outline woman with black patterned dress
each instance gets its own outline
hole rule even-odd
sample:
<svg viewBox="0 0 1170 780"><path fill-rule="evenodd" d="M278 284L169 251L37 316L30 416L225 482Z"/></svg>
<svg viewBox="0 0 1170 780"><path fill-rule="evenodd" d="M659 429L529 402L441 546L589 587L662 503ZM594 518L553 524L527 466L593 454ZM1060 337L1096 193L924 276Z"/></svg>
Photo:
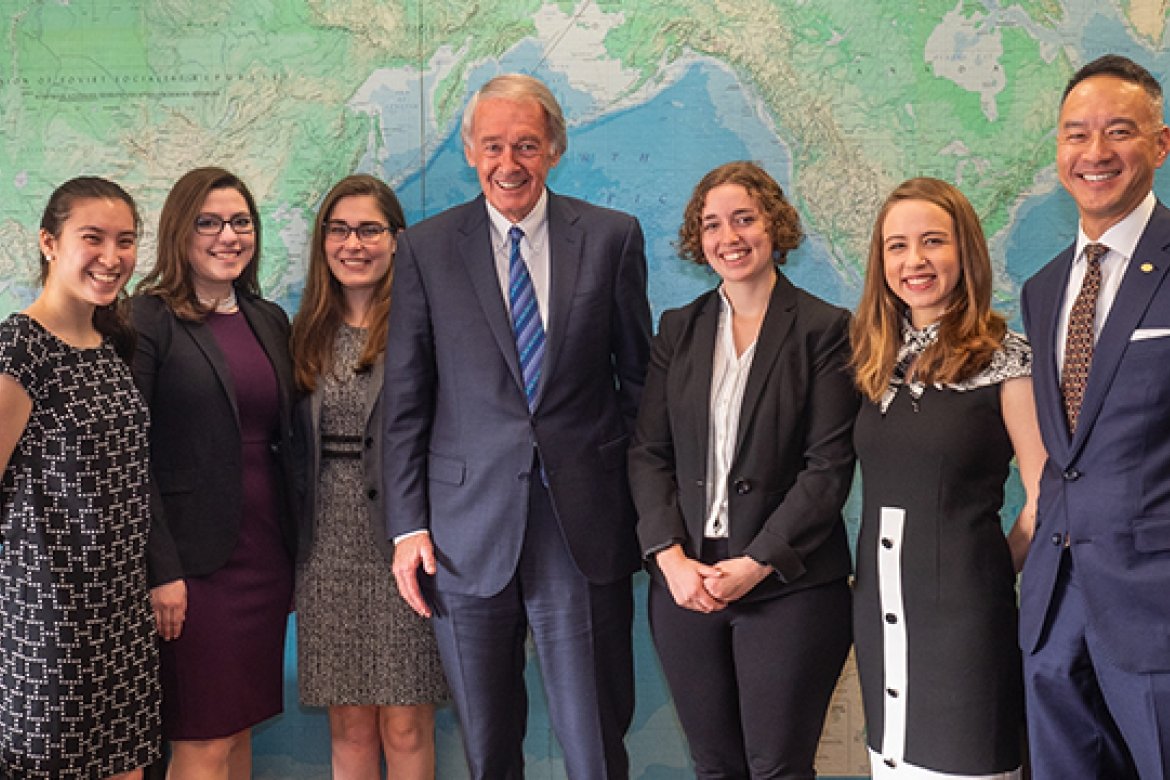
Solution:
<svg viewBox="0 0 1170 780"><path fill-rule="evenodd" d="M435 777L434 707L448 696L432 627L400 598L391 569L392 554L381 495L381 390L396 234L406 226L402 209L390 187L372 176L358 174L339 181L324 198L314 230L304 295L293 325L293 351L299 387L308 394L298 409L298 434L307 447L297 583L298 670L302 704L329 707L333 778L378 778L382 760L389 778L416 780Z"/></svg>
<svg viewBox="0 0 1170 780"><path fill-rule="evenodd" d="M42 294L27 308L0 323L0 580L0 778L135 779L159 753L159 697L154 630L151 620L144 558L149 523L147 413L126 363L135 342L124 313L122 291L135 266L140 221L131 196L111 181L86 177L65 182L52 196L42 218L40 233Z"/></svg>
<svg viewBox="0 0 1170 780"><path fill-rule="evenodd" d="M854 633L874 780L947 778L953 780L1012 780L1020 777L1023 697L1021 661L1017 645L1015 575L1032 536L1039 472L1044 460L1031 391L1031 351L1023 337L1007 331L1003 317L991 311L992 269L982 229L971 205L955 187L937 179L919 178L902 183L887 199L874 225L864 289L852 330L856 382L869 403L863 403L853 433L864 489L854 592ZM1016 457L1028 499L1007 539L999 516L1012 457Z"/></svg>

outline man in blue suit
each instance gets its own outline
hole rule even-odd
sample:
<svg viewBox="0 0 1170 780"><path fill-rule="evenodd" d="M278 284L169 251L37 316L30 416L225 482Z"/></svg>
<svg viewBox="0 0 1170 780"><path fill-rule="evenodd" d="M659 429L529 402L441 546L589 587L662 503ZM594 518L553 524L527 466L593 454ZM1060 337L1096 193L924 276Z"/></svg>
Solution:
<svg viewBox="0 0 1170 780"><path fill-rule="evenodd" d="M1107 55L1083 67L1070 81L1063 98L1057 132L1057 166L1060 180L1077 204L1081 224L1076 241L1025 284L1022 300L1023 317L1035 353L1034 383L1039 420L1049 458L1042 476L1035 533L1021 580L1020 636L1025 658L1028 726L1034 779L1164 778L1170 768L1170 278L1170 213L1152 194L1153 177L1170 150L1170 131L1163 122L1162 89L1148 71L1124 57Z"/></svg>
<svg viewBox="0 0 1170 780"><path fill-rule="evenodd" d="M470 771L475 778L522 778L527 703L523 675L526 635L531 628L553 725L570 779L626 778L629 764L623 742L633 711L631 575L640 564L633 510L626 481L626 453L644 378L651 329L642 231L635 217L551 193L544 181L565 150L567 138L562 111L545 85L528 76L508 75L494 78L471 99L463 118L464 155L476 170L484 195L406 230L396 253L383 394L385 414L384 465L388 531L395 541L394 569L400 592L416 612L431 617L460 720Z"/></svg>

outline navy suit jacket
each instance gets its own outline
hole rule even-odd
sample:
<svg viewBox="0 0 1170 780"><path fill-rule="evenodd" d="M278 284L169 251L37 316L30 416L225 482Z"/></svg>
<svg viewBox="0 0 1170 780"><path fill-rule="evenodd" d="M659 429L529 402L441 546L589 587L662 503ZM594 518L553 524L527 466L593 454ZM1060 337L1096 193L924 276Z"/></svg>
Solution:
<svg viewBox="0 0 1170 780"><path fill-rule="evenodd" d="M859 402L849 371L848 313L801 290L780 273L760 331L743 398L733 461L728 479L729 552L732 557L744 554L774 567L777 576L766 578L744 600L775 596L849 576L851 564L841 510L852 483L854 458L851 433ZM664 313L656 336L629 467L632 491L639 511L638 532L643 551L651 553L678 541L690 558L699 558L707 510L706 486L709 445L709 412L714 350L720 309L719 293L711 291L687 306ZM651 572L661 576L651 560Z"/></svg>
<svg viewBox="0 0 1170 780"><path fill-rule="evenodd" d="M1116 664L1133 672L1170 671L1170 281L1170 211L1159 203L1135 251L1096 345L1076 434L1070 437L1063 410L1056 359L1058 321L1075 249L1066 249L1025 284L1022 296L1023 319L1034 351L1034 385L1039 421L1048 456L1041 480L1036 531L1024 569L1021 590L1021 641L1024 652L1034 652L1042 640L1066 538L1088 609L1089 629Z"/></svg>
<svg viewBox="0 0 1170 780"><path fill-rule="evenodd" d="M649 348L650 325L643 234L635 217L548 193L550 281L545 360L534 412L528 410L510 320L496 271L486 205L482 196L409 228L400 238L396 254L383 393L384 432L383 471L388 535L394 537L421 529L429 530L439 564L434 586L444 591L483 597L496 594L510 581L519 560L528 511L528 484L536 452L570 553L581 573L593 583L613 582L635 571L639 560L626 475L626 452L641 392Z"/></svg>
<svg viewBox="0 0 1170 780"><path fill-rule="evenodd" d="M137 350L132 366L135 381L151 410L152 525L148 545L150 584L155 585L190 576L206 576L226 564L237 543L243 500L242 449L233 384L229 367L210 330L202 323L178 319L158 295L138 295L132 299L132 320L137 332ZM285 312L275 303L240 292L238 304L274 368L279 394L281 429L271 446L279 459L286 503L278 509L289 555L295 555L296 529L292 499L294 472L291 420L295 389L289 346L289 324Z"/></svg>

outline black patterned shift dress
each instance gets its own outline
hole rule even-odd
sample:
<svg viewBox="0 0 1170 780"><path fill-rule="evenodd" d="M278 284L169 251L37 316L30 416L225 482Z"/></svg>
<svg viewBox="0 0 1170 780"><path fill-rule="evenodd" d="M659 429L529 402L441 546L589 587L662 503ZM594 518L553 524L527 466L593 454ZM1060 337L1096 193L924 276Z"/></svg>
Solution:
<svg viewBox="0 0 1170 780"><path fill-rule="evenodd" d="M32 399L31 417L4 471L0 501L0 778L102 778L147 764L159 755L160 729L157 656L146 581L145 550L148 528L148 413L126 366L108 343L89 350L66 345L25 314L13 314L0 325L0 373L18 381Z"/></svg>

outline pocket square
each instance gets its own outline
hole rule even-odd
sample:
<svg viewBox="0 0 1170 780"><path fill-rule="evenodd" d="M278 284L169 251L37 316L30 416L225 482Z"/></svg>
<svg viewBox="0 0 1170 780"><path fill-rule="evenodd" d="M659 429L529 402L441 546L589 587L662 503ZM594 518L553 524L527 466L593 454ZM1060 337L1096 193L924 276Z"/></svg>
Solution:
<svg viewBox="0 0 1170 780"><path fill-rule="evenodd" d="M1146 329L1138 329L1134 330L1131 336L1131 341L1138 341L1170 337L1170 328L1150 328Z"/></svg>

